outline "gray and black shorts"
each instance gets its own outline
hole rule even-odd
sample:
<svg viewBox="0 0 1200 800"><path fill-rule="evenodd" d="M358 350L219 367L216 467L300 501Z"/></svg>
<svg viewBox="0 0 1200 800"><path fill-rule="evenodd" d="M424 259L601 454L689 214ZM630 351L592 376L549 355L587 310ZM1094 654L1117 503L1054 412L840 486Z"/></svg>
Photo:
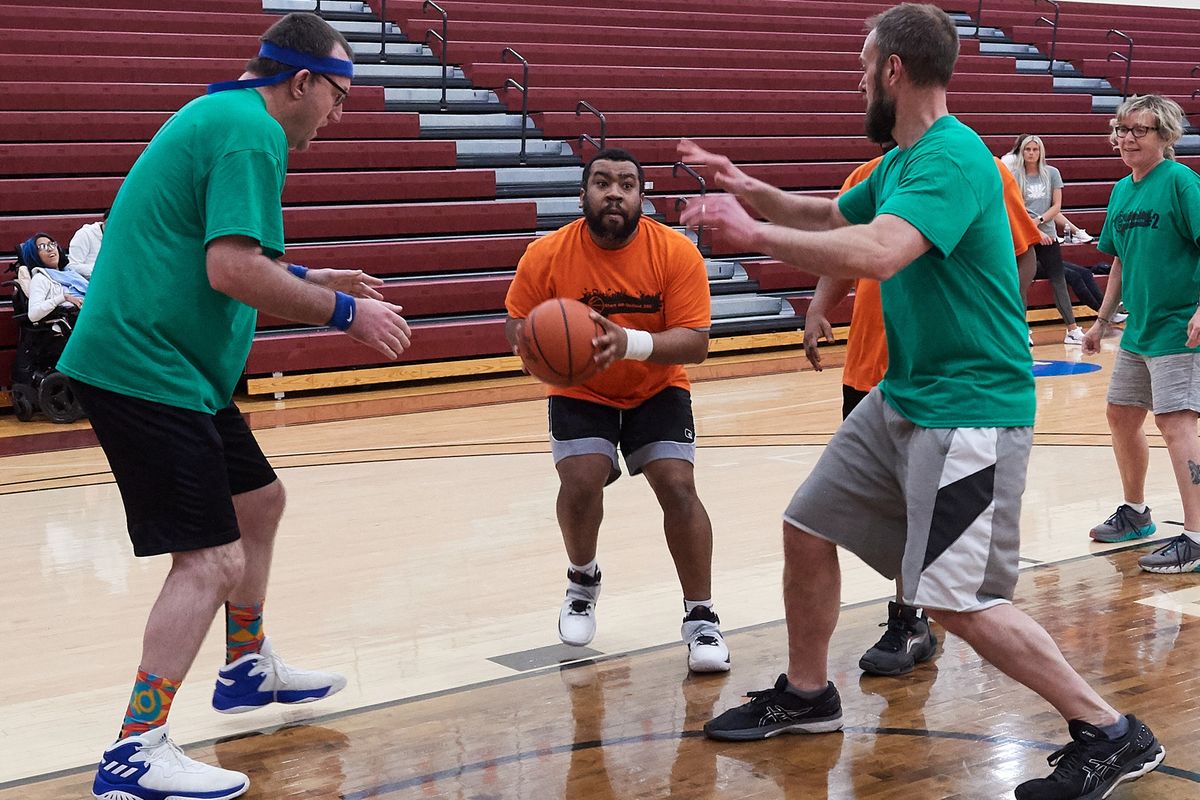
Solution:
<svg viewBox="0 0 1200 800"><path fill-rule="evenodd" d="M594 454L607 455L613 462L608 484L621 475L617 454L618 445L632 476L640 473L646 463L660 459L678 459L695 463L695 429L689 391L676 387L668 387L632 409L623 409L569 397L550 396L548 406L551 449L555 464L570 456Z"/></svg>
<svg viewBox="0 0 1200 800"><path fill-rule="evenodd" d="M806 481L797 490L783 517L788 524L848 549L887 578L899 578L903 601L915 606L956 611L977 611L1012 599L1018 572L1020 507L1032 441L1032 427L936 429L917 426L895 411L876 388L860 403L840 427Z"/></svg>

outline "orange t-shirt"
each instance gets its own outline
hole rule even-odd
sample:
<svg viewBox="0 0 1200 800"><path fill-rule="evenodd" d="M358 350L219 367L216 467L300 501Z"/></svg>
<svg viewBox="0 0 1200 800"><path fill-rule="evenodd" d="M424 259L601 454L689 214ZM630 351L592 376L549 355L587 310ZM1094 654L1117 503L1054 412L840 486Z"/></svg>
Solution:
<svg viewBox="0 0 1200 800"><path fill-rule="evenodd" d="M606 250L595 244L582 218L530 244L519 263L505 302L509 316L523 320L539 302L556 297L576 298L619 325L652 333L683 327L707 332L711 324L711 303L705 259L685 235L643 216L634 240L619 250ZM691 388L684 366L621 359L575 388L547 386L548 394L571 397L625 409L636 407L667 387Z"/></svg>
<svg viewBox="0 0 1200 800"><path fill-rule="evenodd" d="M860 391L869 391L883 379L888 363L888 354L879 281L858 278L855 285L855 294L842 383ZM1002 183L1005 206L1014 243L1015 254L1019 256L1035 244L1040 244L1041 236L1036 225L1027 213L1021 192L1011 173L999 159L995 159ZM858 167L848 176L839 193L843 193L868 177L881 161L882 155Z"/></svg>

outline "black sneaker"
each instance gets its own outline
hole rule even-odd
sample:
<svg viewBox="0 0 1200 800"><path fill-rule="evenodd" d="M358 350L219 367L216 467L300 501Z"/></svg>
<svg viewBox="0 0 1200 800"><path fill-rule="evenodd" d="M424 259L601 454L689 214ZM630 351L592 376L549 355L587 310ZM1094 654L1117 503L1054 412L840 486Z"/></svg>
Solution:
<svg viewBox="0 0 1200 800"><path fill-rule="evenodd" d="M930 627L928 617L923 611L919 615L914 607L889 601L889 618L886 624L887 629L879 641L861 657L859 664L861 669L870 675L896 676L910 673L916 664L929 660L936 652L937 640Z"/></svg>
<svg viewBox="0 0 1200 800"><path fill-rule="evenodd" d="M1055 768L1050 776L1025 782L1014 789L1016 800L1100 800L1108 797L1119 783L1136 779L1155 769L1163 759L1165 751L1148 727L1131 715L1126 715L1130 728L1125 736L1117 740L1110 740L1096 726L1077 720L1068 722L1072 741L1049 757L1047 762Z"/></svg>
<svg viewBox="0 0 1200 800"><path fill-rule="evenodd" d="M772 689L748 692L749 702L728 710L705 724L704 731L709 738L731 741L744 741L765 739L781 733L820 733L837 731L843 728L840 698L835 686L829 682L825 691L816 699L808 700L786 691L788 683L786 674L781 674Z"/></svg>

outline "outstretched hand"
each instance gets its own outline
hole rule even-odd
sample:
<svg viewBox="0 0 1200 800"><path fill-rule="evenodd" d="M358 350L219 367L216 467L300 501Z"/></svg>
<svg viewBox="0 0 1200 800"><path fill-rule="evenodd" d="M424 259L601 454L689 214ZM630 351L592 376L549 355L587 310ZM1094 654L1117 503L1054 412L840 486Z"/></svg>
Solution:
<svg viewBox="0 0 1200 800"><path fill-rule="evenodd" d="M751 177L737 167L725 156L709 152L689 139L681 139L677 147L677 153L681 161L693 165L697 165L710 171L715 186L740 197L750 203L749 195L762 183Z"/></svg>
<svg viewBox="0 0 1200 800"><path fill-rule="evenodd" d="M305 277L307 281L360 298L368 298L376 300L383 300L383 295L377 289L385 284L383 280L359 270L325 269L309 269Z"/></svg>
<svg viewBox="0 0 1200 800"><path fill-rule="evenodd" d="M346 332L350 337L372 348L390 360L396 360L410 345L411 332L407 322L400 314L401 306L369 298L364 298L356 302L354 318L350 327Z"/></svg>
<svg viewBox="0 0 1200 800"><path fill-rule="evenodd" d="M755 240L762 224L751 217L732 194L688 198L688 203L681 215L680 222L687 227L694 230L702 226L708 229L720 230L726 243L743 250L760 250L755 245Z"/></svg>

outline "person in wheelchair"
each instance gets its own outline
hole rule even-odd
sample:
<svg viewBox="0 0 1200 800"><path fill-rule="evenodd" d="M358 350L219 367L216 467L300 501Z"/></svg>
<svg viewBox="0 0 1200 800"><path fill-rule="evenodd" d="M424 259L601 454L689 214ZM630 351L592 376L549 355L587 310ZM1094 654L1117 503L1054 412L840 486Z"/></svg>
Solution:
<svg viewBox="0 0 1200 800"><path fill-rule="evenodd" d="M19 245L13 296L13 310L18 329L18 347L12 375L12 398L14 411L18 419L28 422L39 410L53 422L72 422L83 416L83 411L65 376L55 370L55 365L65 345L87 290L87 279L71 268L67 255L49 235L39 232Z"/></svg>
<svg viewBox="0 0 1200 800"><path fill-rule="evenodd" d="M67 256L53 239L46 234L40 233L20 244L20 261L29 267L30 277L28 288L28 320L34 323L41 322L51 315L68 317L72 322L83 302L88 283L87 278L72 268Z"/></svg>

